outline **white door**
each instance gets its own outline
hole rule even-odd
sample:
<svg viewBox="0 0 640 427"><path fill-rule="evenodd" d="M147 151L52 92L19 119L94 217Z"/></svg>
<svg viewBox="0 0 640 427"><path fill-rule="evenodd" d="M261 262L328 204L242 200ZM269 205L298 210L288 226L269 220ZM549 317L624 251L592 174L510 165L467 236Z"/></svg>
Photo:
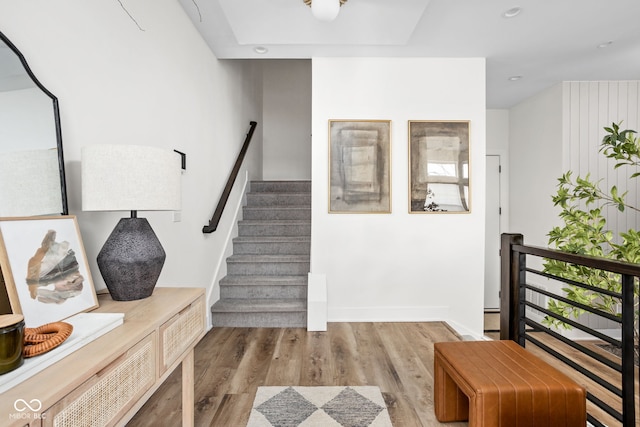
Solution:
<svg viewBox="0 0 640 427"><path fill-rule="evenodd" d="M500 246L500 156L496 155L486 155L486 215L485 238L485 269L484 292L484 304L485 310L498 310L500 306L499 290L500 292L500 258L499 254Z"/></svg>

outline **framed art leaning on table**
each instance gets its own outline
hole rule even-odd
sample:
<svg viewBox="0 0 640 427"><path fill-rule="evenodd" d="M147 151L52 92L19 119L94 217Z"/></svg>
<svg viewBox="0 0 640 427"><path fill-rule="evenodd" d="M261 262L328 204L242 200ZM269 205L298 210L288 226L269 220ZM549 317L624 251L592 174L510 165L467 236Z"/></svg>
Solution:
<svg viewBox="0 0 640 427"><path fill-rule="evenodd" d="M72 216L61 216L13 218L0 218L0 265L11 309L15 313L23 314L27 327L36 327L43 324L62 320L78 313L91 310L99 306L86 257L76 217Z"/></svg>

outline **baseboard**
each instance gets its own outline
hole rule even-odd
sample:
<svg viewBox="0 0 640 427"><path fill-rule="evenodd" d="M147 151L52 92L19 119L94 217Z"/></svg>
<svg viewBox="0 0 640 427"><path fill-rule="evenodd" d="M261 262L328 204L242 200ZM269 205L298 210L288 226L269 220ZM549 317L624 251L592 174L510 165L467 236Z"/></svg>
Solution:
<svg viewBox="0 0 640 427"><path fill-rule="evenodd" d="M384 307L332 307L328 308L328 322L415 322L438 321L445 321L449 315L449 306L440 306L390 307L386 306Z"/></svg>
<svg viewBox="0 0 640 427"><path fill-rule="evenodd" d="M328 322L419 322L440 321L445 322L461 337L466 340L478 340L482 339L481 331L473 331L455 322L450 320L449 310L449 306L419 306L409 307L404 306L400 307L330 307L328 310Z"/></svg>
<svg viewBox="0 0 640 427"><path fill-rule="evenodd" d="M454 329L464 340L482 340L483 336L482 331L474 331L467 328L455 322L456 321L446 320L450 327Z"/></svg>

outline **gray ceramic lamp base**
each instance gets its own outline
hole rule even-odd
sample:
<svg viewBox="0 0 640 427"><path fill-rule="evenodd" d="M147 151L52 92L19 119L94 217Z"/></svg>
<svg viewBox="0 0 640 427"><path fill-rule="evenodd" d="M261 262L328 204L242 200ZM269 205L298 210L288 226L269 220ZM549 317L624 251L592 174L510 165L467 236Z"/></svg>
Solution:
<svg viewBox="0 0 640 427"><path fill-rule="evenodd" d="M152 293L161 272L166 256L165 252L151 227L145 218L122 218L111 233L97 257L98 266L109 292L114 300L123 301L137 300L149 297Z"/></svg>

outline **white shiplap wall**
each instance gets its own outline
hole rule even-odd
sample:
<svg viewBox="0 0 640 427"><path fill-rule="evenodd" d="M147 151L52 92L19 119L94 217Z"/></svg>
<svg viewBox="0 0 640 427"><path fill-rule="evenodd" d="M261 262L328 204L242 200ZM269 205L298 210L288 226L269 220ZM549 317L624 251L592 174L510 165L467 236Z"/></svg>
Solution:
<svg viewBox="0 0 640 427"><path fill-rule="evenodd" d="M591 175L592 182L601 180L600 185L604 191L616 185L620 193L628 191L627 202L636 207L640 206L640 177L631 180L627 178L634 172L626 166L614 170L615 161L608 159L599 151L602 138L606 133L603 128L619 122L621 129L632 129L640 132L640 81L599 81L595 82L565 82L563 88L564 140L563 155L563 169L573 171L573 177ZM630 209L620 214L613 206L606 213L608 227L617 235L622 231L640 228L640 215Z"/></svg>

